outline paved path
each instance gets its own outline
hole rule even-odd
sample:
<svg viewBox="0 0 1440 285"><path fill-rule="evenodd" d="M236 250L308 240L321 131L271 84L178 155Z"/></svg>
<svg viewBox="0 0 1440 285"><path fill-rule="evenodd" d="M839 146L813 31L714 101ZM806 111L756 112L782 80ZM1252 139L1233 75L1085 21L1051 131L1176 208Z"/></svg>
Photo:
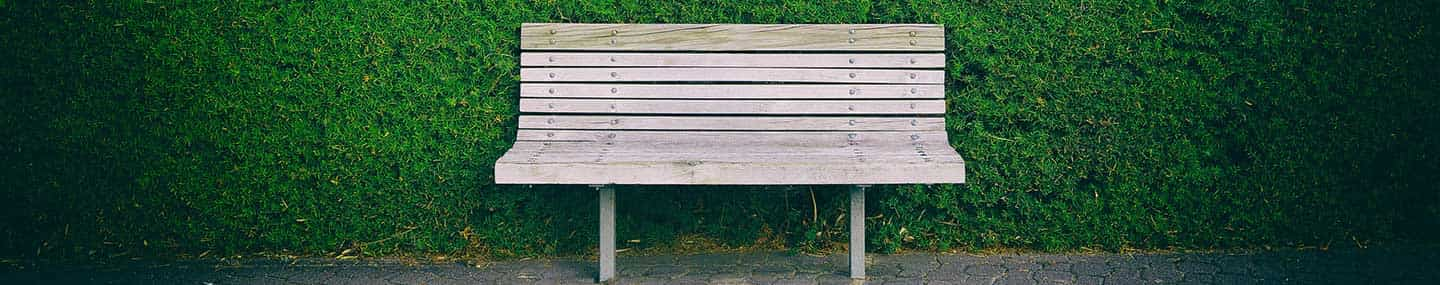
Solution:
<svg viewBox="0 0 1440 285"><path fill-rule="evenodd" d="M1307 284L1324 283L1440 284L1440 248L1331 251L1291 251L1244 254L1028 255L956 255L942 254L870 255L868 284L1140 284L1163 283L1198 284ZM478 267L459 263L414 265L395 261L340 261L310 259L296 261L250 260L239 263L189 262L116 268L42 266L40 270L11 268L0 272L1 284L65 284L69 283L168 284L593 284L594 263L581 260L555 260L502 262ZM622 256L619 260L619 284L849 284L844 256L817 257L776 253L677 256Z"/></svg>

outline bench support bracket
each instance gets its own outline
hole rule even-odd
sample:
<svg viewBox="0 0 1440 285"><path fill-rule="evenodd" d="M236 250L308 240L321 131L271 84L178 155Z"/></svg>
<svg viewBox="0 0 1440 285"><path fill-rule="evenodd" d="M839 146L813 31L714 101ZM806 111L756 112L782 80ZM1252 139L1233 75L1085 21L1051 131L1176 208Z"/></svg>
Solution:
<svg viewBox="0 0 1440 285"><path fill-rule="evenodd" d="M599 254L597 283L605 283L614 279L616 274L615 257L616 257L615 214L615 192L614 187L603 185L591 185L592 188L596 189L599 195Z"/></svg>
<svg viewBox="0 0 1440 285"><path fill-rule="evenodd" d="M865 191L871 185L856 185L849 190L850 202L849 216L850 230L850 241L849 254L850 274L852 279L865 279L865 212L864 208L865 204Z"/></svg>

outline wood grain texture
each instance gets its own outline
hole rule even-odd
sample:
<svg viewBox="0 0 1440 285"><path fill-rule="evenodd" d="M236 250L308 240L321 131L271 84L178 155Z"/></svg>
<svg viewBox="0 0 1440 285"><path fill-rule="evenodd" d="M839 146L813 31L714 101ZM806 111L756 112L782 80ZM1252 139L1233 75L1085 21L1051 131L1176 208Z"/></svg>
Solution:
<svg viewBox="0 0 1440 285"><path fill-rule="evenodd" d="M944 118L936 117L903 118L887 117L748 117L736 116L714 117L676 116L578 116L556 115L527 115L519 117L519 129L586 129L609 130L742 130L797 131L834 130L879 131L891 130L902 131L943 131L945 126Z"/></svg>
<svg viewBox="0 0 1440 285"><path fill-rule="evenodd" d="M524 141L557 142L563 141L576 142L610 142L615 143L642 142L705 145L709 143L740 142L761 145L785 145L847 146L855 142L867 144L907 144L919 142L935 145L948 145L948 138L944 131L884 131L862 132L821 131L799 132L771 131L610 131L588 130L546 130L522 129L517 131L516 143Z"/></svg>
<svg viewBox="0 0 1440 285"><path fill-rule="evenodd" d="M852 69L748 68L614 68L598 67L596 68L521 68L521 82L783 82L806 83L887 83L910 84L943 84L944 72L939 70Z"/></svg>
<svg viewBox="0 0 1440 285"><path fill-rule="evenodd" d="M641 84L606 83L595 84L581 83L521 83L520 96L524 98L617 98L652 99L940 99L944 98L944 85L932 84L927 85L911 84L739 84Z"/></svg>
<svg viewBox="0 0 1440 285"><path fill-rule="evenodd" d="M849 114L936 115L943 114L945 110L945 100L831 100L815 101L793 100L669 100L591 99L542 99L522 98L520 102L520 111L528 113L603 113L626 114L788 114L792 115L809 114L826 114L845 115Z"/></svg>
<svg viewBox="0 0 1440 285"><path fill-rule="evenodd" d="M521 50L678 51L942 51L945 47L943 26L928 24L739 24L584 24L529 23L521 25Z"/></svg>
<svg viewBox="0 0 1440 285"><path fill-rule="evenodd" d="M514 144L511 151L534 154L526 160L532 162L577 162L601 160L618 161L614 156L606 159L605 155L625 155L632 159L657 160L682 159L727 159L734 154L741 154L747 158L756 157L792 158L796 156L848 160L854 158L894 159L907 161L945 159L944 155L930 152L949 149L949 145L929 142L849 142L843 145L813 144L798 144L781 141L761 143L742 141L710 142L696 141L688 143L670 142L555 142L521 141Z"/></svg>
<svg viewBox="0 0 1440 285"><path fill-rule="evenodd" d="M604 52L527 52L521 54L521 65L527 67L728 67L773 67L796 68L882 68L928 69L944 68L946 56L942 53L882 53L860 54L757 54L709 53L626 53Z"/></svg>
<svg viewBox="0 0 1440 285"><path fill-rule="evenodd" d="M661 162L603 163L559 163L529 164L504 161L496 162L496 184L616 184L639 185L828 185L859 184L922 184L965 183L964 163L954 163L834 162L813 162L802 160L791 162L779 162L771 160L738 162L675 161Z"/></svg>

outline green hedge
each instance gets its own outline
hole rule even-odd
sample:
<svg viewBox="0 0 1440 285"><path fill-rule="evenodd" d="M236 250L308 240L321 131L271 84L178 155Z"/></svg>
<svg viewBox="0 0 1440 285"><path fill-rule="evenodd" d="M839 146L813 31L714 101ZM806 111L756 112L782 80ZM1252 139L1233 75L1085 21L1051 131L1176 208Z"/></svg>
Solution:
<svg viewBox="0 0 1440 285"><path fill-rule="evenodd" d="M595 194L583 187L500 187L492 184L491 166L514 138L518 82L518 26L524 22L671 23L937 23L947 26L948 127L952 144L967 160L969 185L882 187L871 191L869 244L880 251L1021 248L1045 250L1339 246L1436 241L1440 220L1440 85L1437 81L1437 5L1424 1L1113 1L845 1L826 5L793 1L536 1L320 1L213 1L225 4L171 3L167 1L0 1L0 182L3 192L3 255L52 257L255 253L330 254L352 248L368 254L470 254L501 257L585 253L595 245ZM831 187L690 188L620 187L620 236L627 246L665 249L697 238L739 248L752 245L809 250L832 248L844 240L843 192Z"/></svg>

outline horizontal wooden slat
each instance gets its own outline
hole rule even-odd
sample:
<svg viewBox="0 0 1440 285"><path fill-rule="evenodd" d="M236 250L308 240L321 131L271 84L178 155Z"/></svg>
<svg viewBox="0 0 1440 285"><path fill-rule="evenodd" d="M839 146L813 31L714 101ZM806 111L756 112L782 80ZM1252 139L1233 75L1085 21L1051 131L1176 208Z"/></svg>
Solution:
<svg viewBox="0 0 1440 285"><path fill-rule="evenodd" d="M763 84L759 85L719 84L696 85L692 84L631 84L609 83L594 84L584 83L521 83L520 97L553 98L625 98L648 99L908 99L939 99L944 97L944 85L839 84Z"/></svg>
<svg viewBox="0 0 1440 285"><path fill-rule="evenodd" d="M943 26L926 24L870 24L856 25L834 24L764 24L760 25L742 24L580 24L529 23L521 25L521 50L612 50L715 51L788 51L794 50L811 51L941 51L945 47Z"/></svg>
<svg viewBox="0 0 1440 285"><path fill-rule="evenodd" d="M946 119L938 117L905 118L885 117L728 117L662 116L577 116L555 115L524 115L519 118L519 129L591 129L614 130L733 130L803 131L854 130L879 131L884 130L911 131L943 131Z"/></svg>
<svg viewBox="0 0 1440 285"><path fill-rule="evenodd" d="M801 69L779 68L521 68L521 82L681 82L685 81L708 82L786 82L809 83L895 83L920 84L942 84L944 79L944 72L939 70L850 69Z"/></svg>
<svg viewBox="0 0 1440 285"><path fill-rule="evenodd" d="M735 162L673 161L614 163L553 163L537 164L515 163L502 160L495 165L496 184L614 184L637 185L830 185L863 184L924 184L965 183L964 162L899 163L885 161L867 162L797 162L789 163L766 160Z"/></svg>
<svg viewBox="0 0 1440 285"><path fill-rule="evenodd" d="M588 130L548 130L522 129L517 132L517 141L582 142L600 142L619 143L636 142L663 143L689 145L707 145L729 143L748 143L760 145L831 146L840 147L856 144L897 145L920 143L931 145L948 145L948 138L944 131L915 131L835 132L825 131L803 132L765 131L610 131Z"/></svg>
<svg viewBox="0 0 1440 285"><path fill-rule="evenodd" d="M946 159L938 153L954 153L951 146L921 142L888 142L882 143L854 141L841 145L807 145L784 142L758 143L743 141L716 142L692 140L692 141L636 142L557 142L517 141L510 151L527 154L526 162L619 161L610 158L623 154L627 159L656 160L685 159L726 160L733 156L745 156L747 160L755 157L778 158L805 158L812 157L816 159L867 160L871 158L922 162L937 159Z"/></svg>
<svg viewBox="0 0 1440 285"><path fill-rule="evenodd" d="M603 52L587 53L565 52L527 52L521 54L521 65L526 67L537 66L625 67L773 67L796 68L944 68L946 56L942 53L866 54L729 54L701 53L625 53Z"/></svg>
<svg viewBox="0 0 1440 285"><path fill-rule="evenodd" d="M640 100L614 99L545 99L521 98L519 111L529 113L604 113L627 114L787 114L791 115L806 114L834 114L838 115L853 114L943 114L945 110L945 100L825 100L821 101L789 100Z"/></svg>

